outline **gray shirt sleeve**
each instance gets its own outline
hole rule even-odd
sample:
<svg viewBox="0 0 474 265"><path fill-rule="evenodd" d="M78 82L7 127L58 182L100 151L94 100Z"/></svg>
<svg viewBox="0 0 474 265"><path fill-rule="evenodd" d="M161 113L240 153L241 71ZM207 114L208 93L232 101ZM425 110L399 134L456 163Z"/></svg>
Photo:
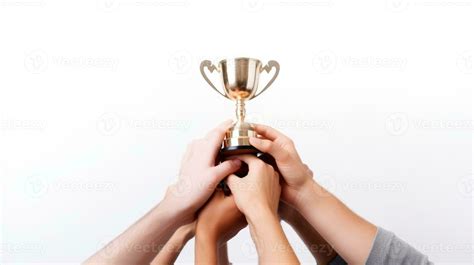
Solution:
<svg viewBox="0 0 474 265"><path fill-rule="evenodd" d="M366 263L368 265L433 265L433 263L429 261L427 256L423 254L396 236L391 232L379 227L370 253ZM338 265L347 264L341 257L337 256L329 265Z"/></svg>

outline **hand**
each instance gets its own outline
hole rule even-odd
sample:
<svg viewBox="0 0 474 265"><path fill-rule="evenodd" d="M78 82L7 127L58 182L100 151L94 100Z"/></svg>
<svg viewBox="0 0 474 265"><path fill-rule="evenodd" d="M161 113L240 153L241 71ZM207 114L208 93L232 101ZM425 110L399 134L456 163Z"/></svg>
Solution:
<svg viewBox="0 0 474 265"><path fill-rule="evenodd" d="M275 159L278 169L284 180L282 184L282 200L283 200L293 206L297 203L300 198L302 190L311 185L313 174L311 170L304 164L299 156L292 140L278 131L268 126L255 124L254 129L263 138L250 137L250 143L255 147L261 151L270 154Z"/></svg>
<svg viewBox="0 0 474 265"><path fill-rule="evenodd" d="M187 221L193 220L196 212L207 201L214 191L220 181L240 168L241 162L238 160L229 160L217 165L216 164L216 158L226 131L231 126L231 120L223 123L208 133L205 138L196 140L189 144L182 161L178 182L168 188L164 200L164 204L168 206L167 208L173 211L178 211L181 215Z"/></svg>
<svg viewBox="0 0 474 265"><path fill-rule="evenodd" d="M237 208L232 197L226 197L222 191L218 190L200 212L197 220L195 246L195 264L229 264L227 254L226 242L237 234L242 229L247 225L245 217Z"/></svg>
<svg viewBox="0 0 474 265"><path fill-rule="evenodd" d="M243 155L237 157L248 165L249 169L247 176L240 178L233 174L227 178L227 184L232 192L238 209L244 213L249 225L251 236L256 246L259 258L259 264L299 264L298 260L283 231L277 212L281 189L279 182L279 176L272 166L265 163L259 158L249 155ZM274 246L280 246L275 249Z"/></svg>
<svg viewBox="0 0 474 265"><path fill-rule="evenodd" d="M170 264L174 264L181 251L189 240L194 237L196 226L196 220L192 222L184 225L178 228L171 237L166 243L153 260L150 264L151 265Z"/></svg>
<svg viewBox="0 0 474 265"><path fill-rule="evenodd" d="M217 242L219 247L235 236L239 231L247 226L247 223L244 215L239 210L236 205L232 196L225 196L223 192L219 190L217 190L207 204L203 207L198 216L196 229L198 236L205 236Z"/></svg>
<svg viewBox="0 0 474 265"><path fill-rule="evenodd" d="M242 155L237 157L247 164L249 168L247 176L240 178L232 173L227 179L227 184L232 192L236 204L240 211L244 213L247 218L255 214L259 214L263 210L270 210L271 213L276 215L280 196L281 188L279 182L279 178L278 173L274 170L272 166L267 164L256 157L251 155Z"/></svg>

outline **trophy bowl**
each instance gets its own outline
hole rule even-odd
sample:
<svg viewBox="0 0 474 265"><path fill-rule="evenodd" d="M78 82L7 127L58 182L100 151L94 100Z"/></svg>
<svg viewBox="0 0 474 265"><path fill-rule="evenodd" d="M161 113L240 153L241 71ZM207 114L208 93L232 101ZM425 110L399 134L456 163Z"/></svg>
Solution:
<svg viewBox="0 0 474 265"><path fill-rule="evenodd" d="M279 64L275 61L269 61L267 65L263 66L260 60L251 58L240 57L240 58L221 60L216 67L208 60L201 62L200 69L202 75L209 85L216 91L223 96L235 102L236 106L236 120L226 133L221 151L221 155L226 156L241 154L255 154L260 152L250 144L249 137L256 137L257 135L251 123L245 122L245 102L258 96L266 90L275 80L279 72ZM260 75L263 71L270 72L272 68L275 68L274 75L266 85L258 93L259 87L259 79ZM222 87L223 87L224 93L217 89L215 85L210 80L205 72L206 67L211 73L215 71L219 73Z"/></svg>
<svg viewBox="0 0 474 265"><path fill-rule="evenodd" d="M227 97L232 100L248 100L254 96L258 88L258 84L261 66L261 62L257 59L245 58L237 58L233 60L223 60L218 63L222 73L221 75L224 90Z"/></svg>

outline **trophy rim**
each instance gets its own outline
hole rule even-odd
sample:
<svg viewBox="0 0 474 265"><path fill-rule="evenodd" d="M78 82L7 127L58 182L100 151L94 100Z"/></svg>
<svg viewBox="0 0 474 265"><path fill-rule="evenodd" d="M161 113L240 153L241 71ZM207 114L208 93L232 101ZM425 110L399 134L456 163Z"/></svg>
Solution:
<svg viewBox="0 0 474 265"><path fill-rule="evenodd" d="M254 61L258 63L262 64L262 61L256 58L250 57L235 57L237 58L233 58L223 59L219 61L219 65L223 63L227 63L228 60L233 60L233 61L237 60L246 59L244 60Z"/></svg>

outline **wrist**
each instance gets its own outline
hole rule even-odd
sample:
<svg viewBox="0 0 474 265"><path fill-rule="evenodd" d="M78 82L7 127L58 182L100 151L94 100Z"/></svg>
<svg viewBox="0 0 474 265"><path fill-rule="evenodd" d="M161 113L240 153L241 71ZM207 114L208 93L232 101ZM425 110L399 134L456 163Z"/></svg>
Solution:
<svg viewBox="0 0 474 265"><path fill-rule="evenodd" d="M194 213L190 213L192 212L184 209L177 208L174 204L169 198L165 197L158 205L158 206L154 208L153 212L157 214L164 214L171 217L173 220L173 224L178 228L191 222L195 219Z"/></svg>
<svg viewBox="0 0 474 265"><path fill-rule="evenodd" d="M281 219L287 223L292 226L297 223L296 213L295 215L296 209L295 211L283 213L280 215Z"/></svg>
<svg viewBox="0 0 474 265"><path fill-rule="evenodd" d="M217 244L218 238L218 236L214 229L209 229L209 227L206 227L202 225L198 225L196 228L195 238L200 241L214 244Z"/></svg>
<svg viewBox="0 0 474 265"><path fill-rule="evenodd" d="M256 204L248 210L246 211L245 216L249 225L254 225L260 223L264 223L268 221L269 220L277 220L279 223L279 218L277 212L273 211L270 207Z"/></svg>
<svg viewBox="0 0 474 265"><path fill-rule="evenodd" d="M211 251L213 252L211 253L217 253L218 245L218 241L217 236L212 233L208 233L203 231L199 232L197 231L196 235L195 236L195 245L201 249L205 249Z"/></svg>
<svg viewBox="0 0 474 265"><path fill-rule="evenodd" d="M309 179L306 181L301 185L297 188L293 189L293 193L296 195L290 197L286 202L297 211L299 211L312 200L312 196L319 190L320 192L323 188L317 183L312 179Z"/></svg>
<svg viewBox="0 0 474 265"><path fill-rule="evenodd" d="M184 228L182 227L177 230L176 229L176 233L178 233L178 240L185 244L186 243L193 238L195 233L194 232L192 228L187 228L189 227Z"/></svg>
<svg viewBox="0 0 474 265"><path fill-rule="evenodd" d="M209 234L204 231L200 230L196 230L195 241L195 264L217 264L218 260L217 252L218 250L217 242L214 236Z"/></svg>

